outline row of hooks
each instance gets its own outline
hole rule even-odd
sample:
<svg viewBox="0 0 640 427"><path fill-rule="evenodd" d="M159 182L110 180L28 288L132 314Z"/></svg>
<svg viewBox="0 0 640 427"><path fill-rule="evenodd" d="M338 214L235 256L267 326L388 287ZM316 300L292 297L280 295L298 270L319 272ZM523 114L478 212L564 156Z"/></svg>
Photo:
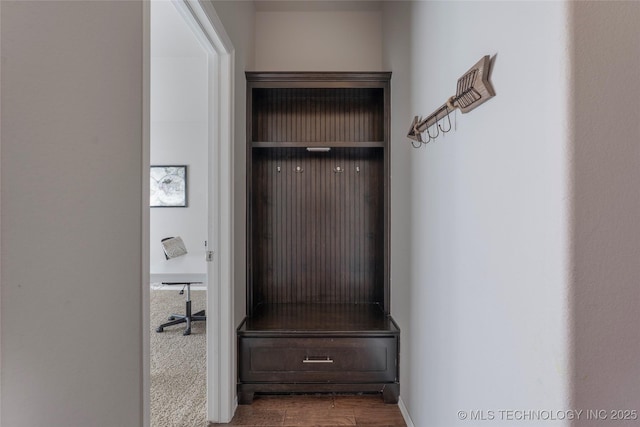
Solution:
<svg viewBox="0 0 640 427"><path fill-rule="evenodd" d="M458 79L457 84L456 94L450 97L445 103L426 118L415 116L407 135L413 147L417 148L452 130L450 113L459 109L463 114L473 110L494 96L495 92L489 80L491 60L489 55L485 55L462 76ZM444 122L445 116L449 127L445 130ZM422 135L425 131L427 135L425 139Z"/></svg>
<svg viewBox="0 0 640 427"><path fill-rule="evenodd" d="M425 129L428 139L424 141L421 133L416 133L417 139L411 141L412 146L415 148L419 148L422 144L426 144L438 138L441 133L445 134L451 131L452 127L448 102L430 116L425 119L417 116L416 118L418 122L428 122L432 121L434 122ZM448 125L446 130L440 123L440 119L444 124L444 118L446 117ZM438 115L442 113L444 109L445 113L442 118L438 118ZM434 134L429 130L434 128Z"/></svg>
<svg viewBox="0 0 640 427"><path fill-rule="evenodd" d="M346 171L345 167L337 166L333 168L333 172L336 173L342 173ZM294 170L295 173L303 173L305 169L300 166L296 166ZM281 166L277 166L276 168L276 172L281 173L282 170ZM360 173L360 167L356 165L355 170L356 173Z"/></svg>

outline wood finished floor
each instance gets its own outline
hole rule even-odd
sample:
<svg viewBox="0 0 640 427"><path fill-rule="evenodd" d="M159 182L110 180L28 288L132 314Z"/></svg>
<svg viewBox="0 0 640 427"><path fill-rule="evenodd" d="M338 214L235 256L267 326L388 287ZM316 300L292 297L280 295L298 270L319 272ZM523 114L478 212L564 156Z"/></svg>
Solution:
<svg viewBox="0 0 640 427"><path fill-rule="evenodd" d="M239 405L236 413L232 421L226 424L210 424L210 427L217 426L241 426L245 427L264 426L295 426L300 427L321 426L325 427L344 426L407 427L397 405L384 404L380 395L368 395L346 396L299 395L293 396L286 396L256 396L252 405Z"/></svg>

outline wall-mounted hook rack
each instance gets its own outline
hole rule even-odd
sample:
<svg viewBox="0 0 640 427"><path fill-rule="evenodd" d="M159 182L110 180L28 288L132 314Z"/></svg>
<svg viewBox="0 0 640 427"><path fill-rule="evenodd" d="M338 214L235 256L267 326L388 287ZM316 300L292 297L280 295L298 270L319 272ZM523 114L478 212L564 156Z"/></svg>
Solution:
<svg viewBox="0 0 640 427"><path fill-rule="evenodd" d="M456 95L451 97L441 106L428 116L424 118L419 116L415 116L408 133L407 137L412 140L412 145L416 148L431 141L436 139L441 133L448 133L451 129L451 124L449 115L456 109L460 109L462 113L466 113L476 108L491 98L495 96L495 92L489 80L489 76L491 60L489 56L486 55L469 70L464 75L458 79ZM446 132L439 122L447 117L449 128ZM425 142L422 134L426 131L428 138ZM434 136L429 129L435 125Z"/></svg>

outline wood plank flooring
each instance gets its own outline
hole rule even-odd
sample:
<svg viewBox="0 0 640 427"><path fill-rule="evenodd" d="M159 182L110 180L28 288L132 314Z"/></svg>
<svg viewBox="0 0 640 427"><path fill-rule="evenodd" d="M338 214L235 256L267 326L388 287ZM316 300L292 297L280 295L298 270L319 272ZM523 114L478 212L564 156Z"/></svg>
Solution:
<svg viewBox="0 0 640 427"><path fill-rule="evenodd" d="M252 405L240 405L232 421L226 424L210 424L210 427L217 426L240 426L244 427L265 426L286 426L307 427L314 426L333 427L338 426L407 427L397 405L384 404L380 395L331 396L327 395L287 395L285 396L256 396Z"/></svg>

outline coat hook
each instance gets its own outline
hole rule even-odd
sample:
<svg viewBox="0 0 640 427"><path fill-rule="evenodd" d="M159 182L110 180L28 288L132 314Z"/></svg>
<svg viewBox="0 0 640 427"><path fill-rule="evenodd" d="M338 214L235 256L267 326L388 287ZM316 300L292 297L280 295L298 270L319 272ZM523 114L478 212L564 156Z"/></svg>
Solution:
<svg viewBox="0 0 640 427"><path fill-rule="evenodd" d="M296 173L300 173L304 172L304 170L301 166L297 166L295 170Z"/></svg>
<svg viewBox="0 0 640 427"><path fill-rule="evenodd" d="M340 173L344 172L344 168L342 168L339 166L338 166L334 168L334 172L336 173Z"/></svg>
<svg viewBox="0 0 640 427"><path fill-rule="evenodd" d="M429 137L429 141L434 140L438 137L440 133L439 128L437 114L435 116L435 123L429 127L427 127L426 131ZM434 127L435 124L435 126L437 131L438 131L435 136L432 136L430 132L429 133L429 128Z"/></svg>
<svg viewBox="0 0 640 427"><path fill-rule="evenodd" d="M281 167L279 166L277 166L277 172L280 173L281 171Z"/></svg>
<svg viewBox="0 0 640 427"><path fill-rule="evenodd" d="M419 124L423 122L423 118L420 116L415 116L408 135L411 135L411 143L414 148L419 148L423 144L430 142L430 139L425 142L422 137L422 131L418 128Z"/></svg>
<svg viewBox="0 0 640 427"><path fill-rule="evenodd" d="M445 106L446 114L446 118L447 116L449 126L447 130L443 130L445 129L439 125L441 124L438 124L438 128L444 133L446 133L450 131L452 127L450 119L450 115L448 106Z"/></svg>
<svg viewBox="0 0 640 427"><path fill-rule="evenodd" d="M356 166L356 173L360 173L360 167L358 166Z"/></svg>

